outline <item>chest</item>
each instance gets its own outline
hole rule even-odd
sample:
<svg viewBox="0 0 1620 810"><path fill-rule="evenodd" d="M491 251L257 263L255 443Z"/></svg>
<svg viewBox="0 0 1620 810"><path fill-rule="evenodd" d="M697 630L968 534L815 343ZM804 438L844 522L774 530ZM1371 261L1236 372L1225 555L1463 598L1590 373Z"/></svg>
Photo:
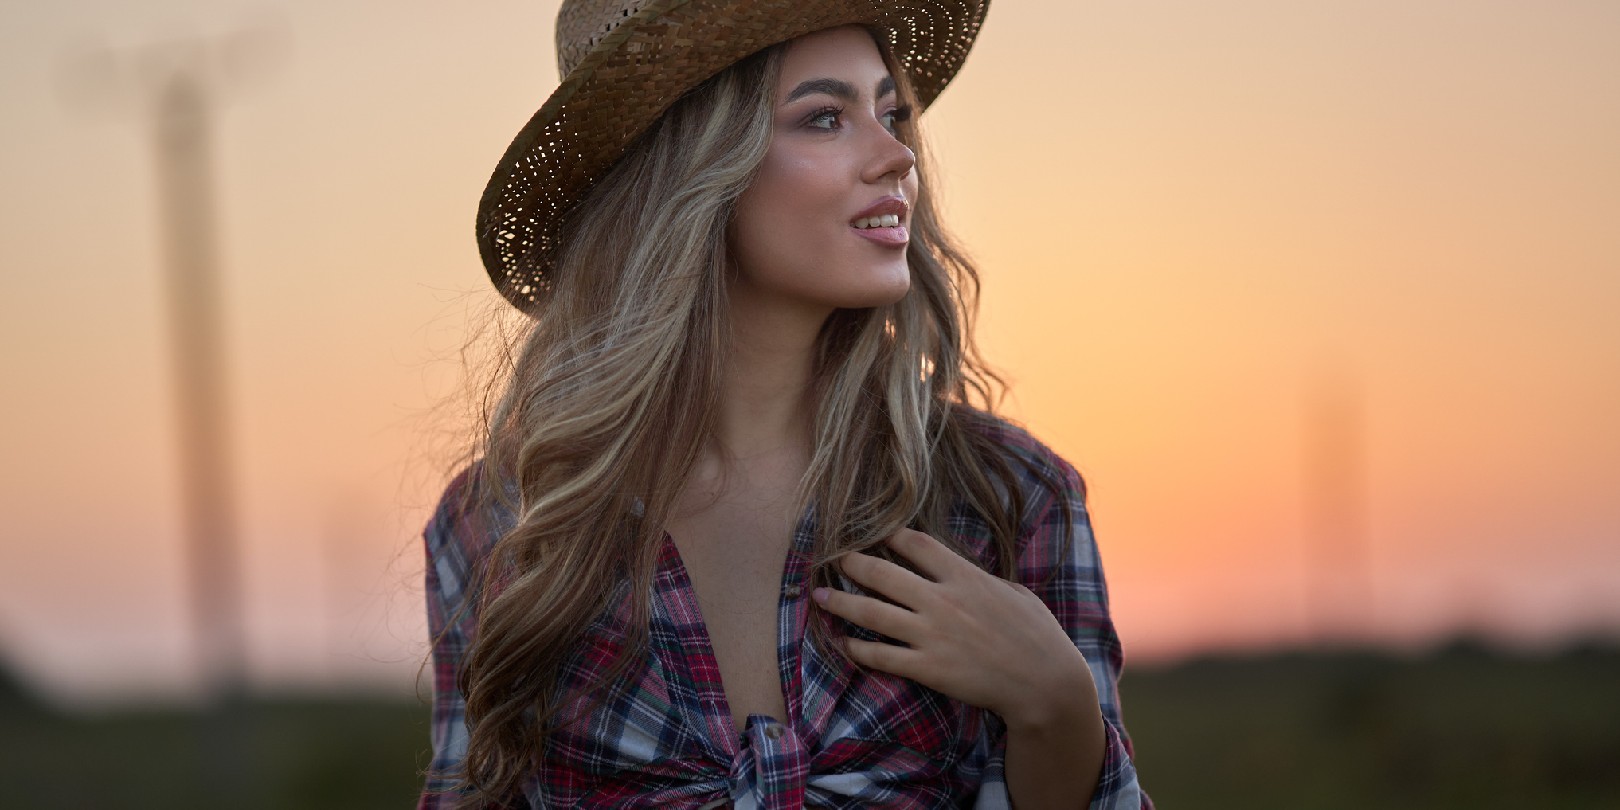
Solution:
<svg viewBox="0 0 1620 810"><path fill-rule="evenodd" d="M899 676L855 666L812 645L806 630L820 619L804 586L810 567L812 514L790 515L791 507L774 513L758 509L708 511L667 519L653 590L646 662L604 690L589 662L610 660L624 640L624 629L608 620L592 628L566 671L574 676L561 685L568 721L555 730L537 790L548 798L537 806L669 806L681 797L702 795L721 800L756 790L786 797L780 806L929 804L946 795L970 795L990 750L981 711ZM782 794L776 774L796 773L801 786ZM679 768L678 788L672 787L670 767ZM627 796L648 796L645 803L626 804ZM830 632L851 634L856 628L839 625ZM760 724L760 714L782 722Z"/></svg>
<svg viewBox="0 0 1620 810"><path fill-rule="evenodd" d="M784 595L783 576L797 521L789 492L737 492L710 500L702 509L686 511L665 524L701 613L703 632L715 658L734 725L740 732L751 714L763 714L784 722L787 718L780 666L780 623L784 598L802 598L802 594Z"/></svg>

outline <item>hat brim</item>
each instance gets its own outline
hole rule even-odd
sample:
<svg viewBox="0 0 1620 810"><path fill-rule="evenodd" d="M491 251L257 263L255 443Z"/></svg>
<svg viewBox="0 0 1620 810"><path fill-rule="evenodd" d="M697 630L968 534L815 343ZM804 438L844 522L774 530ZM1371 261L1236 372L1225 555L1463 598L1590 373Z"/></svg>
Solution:
<svg viewBox="0 0 1620 810"><path fill-rule="evenodd" d="M480 256L492 281L508 302L528 312L547 295L560 222L592 183L682 94L739 60L766 47L816 31L848 24L869 24L887 32L894 55L910 79L922 109L931 104L962 66L982 25L989 0L751 0L655 0L636 11L595 44L515 137L496 167L481 198L476 223Z"/></svg>

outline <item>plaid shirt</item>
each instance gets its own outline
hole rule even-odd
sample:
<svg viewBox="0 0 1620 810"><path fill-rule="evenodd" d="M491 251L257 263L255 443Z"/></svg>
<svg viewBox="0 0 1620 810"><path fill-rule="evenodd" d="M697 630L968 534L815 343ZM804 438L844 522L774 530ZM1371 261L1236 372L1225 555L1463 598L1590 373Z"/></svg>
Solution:
<svg viewBox="0 0 1620 810"><path fill-rule="evenodd" d="M778 609L779 664L789 720L751 715L742 734L736 731L690 581L673 542L665 535L651 607L648 655L613 688L609 698L587 711L585 685L620 648L628 584L622 580L610 604L619 605L592 624L560 676L564 723L550 735L542 762L525 784L530 807L671 807L675 808L926 807L1011 808L1004 777L1005 727L998 717L886 672L859 669L819 654L806 633L807 622L828 614L812 611L807 582L814 526L812 509L800 522L787 558ZM1017 463L1026 500L1015 576L1045 601L1090 665L1105 722L1108 748L1091 808L1152 808L1137 782L1130 741L1121 722L1117 689L1123 654L1108 611L1105 581L1076 469L1021 429L1002 423L995 429L1010 455L1055 474L1067 483L1066 498L1056 499ZM472 610L460 610L473 595L472 566L513 520L485 509L469 514L454 507L473 480L465 470L450 486L426 528L426 597L434 663L431 771L418 810L453 806L452 780L443 774L460 766L468 744L464 702L455 677L478 626ZM951 527L983 560L994 554L990 532L982 522L959 511ZM1072 544L1062 543L1065 511L1077 527ZM858 637L871 631L848 625Z"/></svg>

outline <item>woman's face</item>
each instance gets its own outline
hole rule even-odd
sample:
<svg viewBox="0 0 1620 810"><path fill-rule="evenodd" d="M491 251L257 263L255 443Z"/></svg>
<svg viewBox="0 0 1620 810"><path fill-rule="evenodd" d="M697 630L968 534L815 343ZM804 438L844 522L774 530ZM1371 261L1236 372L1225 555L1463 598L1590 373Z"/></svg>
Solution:
<svg viewBox="0 0 1620 810"><path fill-rule="evenodd" d="M873 307L898 301L910 288L906 251L911 209L917 190L913 153L895 134L911 111L902 109L887 68L868 32L852 25L818 32L791 41L784 55L775 98L774 129L768 152L754 182L741 196L727 235L735 270L733 293L735 299L837 308ZM887 227L862 228L875 204L878 217L888 213Z"/></svg>

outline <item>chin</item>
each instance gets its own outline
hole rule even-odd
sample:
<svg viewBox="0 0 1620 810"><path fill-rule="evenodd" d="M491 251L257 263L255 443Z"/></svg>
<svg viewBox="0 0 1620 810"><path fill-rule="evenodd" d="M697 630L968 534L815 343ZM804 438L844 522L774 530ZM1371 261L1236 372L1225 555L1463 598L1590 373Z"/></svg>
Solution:
<svg viewBox="0 0 1620 810"><path fill-rule="evenodd" d="M905 283L887 291L873 306L885 306L894 304L904 299L909 292L910 288L909 283Z"/></svg>
<svg viewBox="0 0 1620 810"><path fill-rule="evenodd" d="M910 290L909 276L903 276L893 282L876 284L846 296L841 296L842 301L835 306L851 309L880 307L893 304L903 299Z"/></svg>
<svg viewBox="0 0 1620 810"><path fill-rule="evenodd" d="M908 264L902 260L892 265L874 268L866 278L869 283L863 291L862 297L868 301L861 306L885 306L903 299L910 289L910 269Z"/></svg>

